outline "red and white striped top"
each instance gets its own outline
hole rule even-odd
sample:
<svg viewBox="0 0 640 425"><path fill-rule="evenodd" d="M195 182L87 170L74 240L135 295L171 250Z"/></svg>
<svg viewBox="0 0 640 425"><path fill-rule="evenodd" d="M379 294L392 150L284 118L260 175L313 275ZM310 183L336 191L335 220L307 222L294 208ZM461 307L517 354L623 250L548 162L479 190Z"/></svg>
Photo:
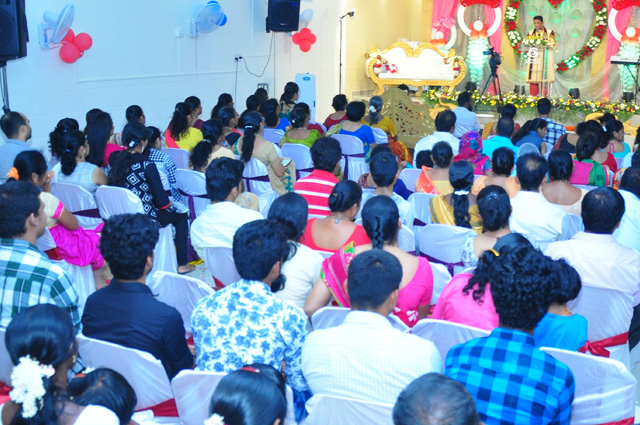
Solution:
<svg viewBox="0 0 640 425"><path fill-rule="evenodd" d="M308 204L309 208L309 218L318 217L320 218L328 216L330 212L328 205L328 200L332 190L338 180L332 173L325 171L314 169L310 175L299 180L294 184L294 191L304 197Z"/></svg>

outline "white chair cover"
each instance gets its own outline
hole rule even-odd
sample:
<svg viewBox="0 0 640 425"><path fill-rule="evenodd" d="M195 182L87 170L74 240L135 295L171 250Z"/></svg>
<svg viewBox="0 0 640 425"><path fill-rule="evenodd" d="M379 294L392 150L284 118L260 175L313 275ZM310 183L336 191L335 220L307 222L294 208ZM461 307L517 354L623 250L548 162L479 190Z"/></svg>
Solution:
<svg viewBox="0 0 640 425"><path fill-rule="evenodd" d="M431 301L431 305L435 305L444 288L450 281L452 277L446 266L442 264L434 263L430 263L432 271L433 277L433 291Z"/></svg>
<svg viewBox="0 0 640 425"><path fill-rule="evenodd" d="M414 230L418 233L418 229L421 229L431 223L431 215L429 207L432 198L439 195L421 193L414 193L409 196L409 201L412 205L414 210Z"/></svg>
<svg viewBox="0 0 640 425"><path fill-rule="evenodd" d="M286 143L281 148L284 156L292 159L296 166L296 171L298 175L298 179L308 176L312 172L314 167L310 152L310 148L306 146L299 144Z"/></svg>
<svg viewBox="0 0 640 425"><path fill-rule="evenodd" d="M160 151L170 156L173 160L177 169L189 169L188 165L189 153L185 150L177 148L162 148Z"/></svg>
<svg viewBox="0 0 640 425"><path fill-rule="evenodd" d="M615 157L615 160L617 165L617 169L625 168L624 167L624 157Z"/></svg>
<svg viewBox="0 0 640 425"><path fill-rule="evenodd" d="M261 162L255 158L251 158L245 165L243 173L243 178L246 190L257 195L259 199L260 211L263 217L267 217L269 209L274 200L279 196L277 192L273 190L268 175L267 167Z"/></svg>
<svg viewBox="0 0 640 425"><path fill-rule="evenodd" d="M103 222L100 216L94 196L85 189L77 185L62 183L52 183L51 188L52 194L58 198L65 206L68 210L74 214L80 226L86 229L94 229Z"/></svg>
<svg viewBox="0 0 640 425"><path fill-rule="evenodd" d="M583 185L574 185L576 188L583 189L587 191L590 191L597 188L597 186Z"/></svg>
<svg viewBox="0 0 640 425"><path fill-rule="evenodd" d="M334 254L331 252L326 251L316 250L323 258L324 259L328 258Z"/></svg>
<svg viewBox="0 0 640 425"><path fill-rule="evenodd" d="M264 139L274 144L279 146L281 141L285 134L283 130L277 129L264 128L262 136Z"/></svg>
<svg viewBox="0 0 640 425"><path fill-rule="evenodd" d="M401 249L406 252L412 254L416 254L416 249L415 236L413 232L410 228L403 225L400 229L398 236L398 244Z"/></svg>
<svg viewBox="0 0 640 425"><path fill-rule="evenodd" d="M205 419L209 418L209 407L212 396L219 383L227 373L205 371L183 370L171 380L171 385L181 423L185 425L202 425Z"/></svg>
<svg viewBox="0 0 640 425"><path fill-rule="evenodd" d="M201 299L216 292L213 289L200 280L182 275L164 272L158 272L152 278L147 281L147 285L158 301L162 302L177 309L182 318L188 339L192 334L191 323L191 314L197 302Z"/></svg>
<svg viewBox="0 0 640 425"><path fill-rule="evenodd" d="M461 259L461 250L464 239L469 235L476 235L473 230L461 227L441 224L431 224L422 229L419 235L419 246L420 252L428 257L430 261L442 263L446 265L453 276L464 268Z"/></svg>
<svg viewBox="0 0 640 425"><path fill-rule="evenodd" d="M637 388L637 381L624 365L618 361L601 357L588 356L583 354L559 349L543 347L542 350L566 365L572 371L575 378L575 396L572 406L571 425L612 424L635 417L635 403Z"/></svg>
<svg viewBox="0 0 640 425"><path fill-rule="evenodd" d="M0 328L0 382L8 386L11 386L11 373L14 366L11 360L5 344L5 338L6 328Z"/></svg>
<svg viewBox="0 0 640 425"><path fill-rule="evenodd" d="M100 186L96 192L96 201L102 218L106 220L113 215L128 213L144 213L141 200L132 192L125 188L110 186ZM149 276L153 276L156 271L165 271L173 273L177 273L177 261L175 247L173 239L173 230L172 226L167 226L159 229L159 239L154 250L154 264Z"/></svg>
<svg viewBox="0 0 640 425"><path fill-rule="evenodd" d="M440 353L444 365L444 363L448 352L453 346L478 338L487 336L491 333L485 330L461 324L442 320L432 319L425 318L421 320L411 329L411 333L434 343Z"/></svg>
<svg viewBox="0 0 640 425"><path fill-rule="evenodd" d="M335 396L316 394L307 402L306 406L309 416L300 424L307 425L325 425L330 424L353 425L359 425L363 424L372 425L393 425L392 417L393 405L389 404L365 401Z"/></svg>
<svg viewBox="0 0 640 425"><path fill-rule="evenodd" d="M312 327L314 330L330 328L338 326L343 323L346 317L351 310L350 308L327 306L316 311L311 318ZM392 313L388 318L393 327L403 332L407 332L409 328L407 325L394 315Z"/></svg>
<svg viewBox="0 0 640 425"><path fill-rule="evenodd" d="M205 248L205 262L212 276L226 286L241 279L235 266L232 250L229 248L218 247L214 248Z"/></svg>
<svg viewBox="0 0 640 425"><path fill-rule="evenodd" d="M577 298L568 302L569 309L574 313L584 316L588 321L588 342L594 342L603 340L629 331L633 310L633 296L622 292L610 289L583 286ZM610 358L620 361L630 370L630 360L629 345L627 343L620 345L606 348L610 353Z"/></svg>
<svg viewBox="0 0 640 425"><path fill-rule="evenodd" d="M323 134L326 134L327 130L323 123L317 122L310 122L310 124L315 124L321 127L323 131Z"/></svg>
<svg viewBox="0 0 640 425"><path fill-rule="evenodd" d="M563 229L563 233L560 240L566 240L570 239L579 232L584 230L584 227L581 216L579 215L568 213L570 214L565 214L562 225Z"/></svg>
<svg viewBox="0 0 640 425"><path fill-rule="evenodd" d="M138 399L136 410L140 410L152 407L173 398L170 383L161 362L149 353L142 351L121 346L116 344L87 337L81 334L77 338L79 345L79 354L86 365L93 368L106 367L115 370L124 376L135 391Z"/></svg>
<svg viewBox="0 0 640 425"><path fill-rule="evenodd" d="M339 141L342 152L342 158L340 162L344 175L348 180L357 181L361 175L369 172L369 165L365 162L364 155L364 149L363 142L358 138L354 136L341 134L335 134L330 136Z"/></svg>
<svg viewBox="0 0 640 425"><path fill-rule="evenodd" d="M415 183L423 170L411 168L404 168L399 175L399 179L403 181L408 190L415 193Z"/></svg>
<svg viewBox="0 0 640 425"><path fill-rule="evenodd" d="M190 209L191 222L211 203L206 191L206 181L204 173L192 170L178 169L176 172L176 179L178 188L182 196L187 199L183 199Z"/></svg>
<svg viewBox="0 0 640 425"><path fill-rule="evenodd" d="M371 127L372 130L374 135L376 144L380 145L381 144L388 144L388 138L387 134L383 130L379 128Z"/></svg>

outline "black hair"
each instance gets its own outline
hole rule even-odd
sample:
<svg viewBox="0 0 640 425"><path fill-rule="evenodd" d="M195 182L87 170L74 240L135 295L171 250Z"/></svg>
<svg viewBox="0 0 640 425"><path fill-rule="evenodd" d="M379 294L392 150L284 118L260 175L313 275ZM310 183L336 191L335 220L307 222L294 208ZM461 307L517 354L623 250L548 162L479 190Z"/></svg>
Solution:
<svg viewBox="0 0 640 425"><path fill-rule="evenodd" d="M98 112L91 120L86 129L87 138L90 148L89 154L86 161L100 167L104 167L108 164L104 164L104 155L107 143L111 136L111 132L113 128L113 122L110 115L105 112Z"/></svg>
<svg viewBox="0 0 640 425"><path fill-rule="evenodd" d="M263 87L259 87L254 93L254 94L258 99L260 107L260 111L262 112L269 97L268 91L264 88Z"/></svg>
<svg viewBox="0 0 640 425"><path fill-rule="evenodd" d="M17 137L19 132L22 125L27 125L27 122L24 116L17 112L11 111L4 114L0 120L0 128L6 136L8 138L13 138Z"/></svg>
<svg viewBox="0 0 640 425"><path fill-rule="evenodd" d="M96 405L106 407L117 415L121 425L127 425L130 421L133 414L137 401L136 393L127 380L119 373L111 369L105 368L97 368L84 376L75 378L69 382L67 391L74 403L81 406Z"/></svg>
<svg viewBox="0 0 640 425"><path fill-rule="evenodd" d="M521 140L524 137L531 131L535 131L547 128L547 124L548 124L546 120L541 118L536 118L527 121L515 134L511 139L514 144Z"/></svg>
<svg viewBox="0 0 640 425"><path fill-rule="evenodd" d="M214 148L218 143L223 133L223 126L221 120L216 118L205 121L202 126L203 140L198 143L191 151L189 155L189 161L190 165L193 169L201 171L207 167L209 158Z"/></svg>
<svg viewBox="0 0 640 425"><path fill-rule="evenodd" d="M342 156L342 152L340 144L336 139L329 137L323 137L316 140L311 147L310 150L311 157L314 165L314 169L316 169L333 173Z"/></svg>
<svg viewBox="0 0 640 425"><path fill-rule="evenodd" d="M417 169L421 169L424 166L430 168L434 167L434 162L432 158L432 151L428 149L426 150L420 151L416 157L416 165Z"/></svg>
<svg viewBox="0 0 640 425"><path fill-rule="evenodd" d="M360 122L365 115L366 107L365 103L360 101L352 101L347 105L346 112L346 116L349 121L356 122Z"/></svg>
<svg viewBox="0 0 640 425"><path fill-rule="evenodd" d="M483 227L485 231L496 231L504 228L508 228L509 224L509 220L512 210L509 197L507 193L503 187L495 185L491 185L482 189L477 196L477 203L480 215L483 222Z"/></svg>
<svg viewBox="0 0 640 425"><path fill-rule="evenodd" d="M248 113L245 117L245 123L244 132L242 140L241 153L241 158L244 162L248 162L251 159L254 147L256 136L260 131L260 127L262 122L262 116L256 111Z"/></svg>
<svg viewBox="0 0 640 425"><path fill-rule="evenodd" d="M586 132L589 131L593 132L599 140L601 132L603 131L602 126L598 121L594 120L591 120L579 123L576 127L576 133L579 137Z"/></svg>
<svg viewBox="0 0 640 425"><path fill-rule="evenodd" d="M345 110L348 103L347 97L343 94L339 94L335 96L334 95L332 102L332 107L336 112L340 111Z"/></svg>
<svg viewBox="0 0 640 425"><path fill-rule="evenodd" d="M498 313L500 326L525 331L532 331L547 312L552 300L551 295L551 284L549 276L554 274L554 268L551 260L544 256L532 247L520 247L510 250L494 259L490 272L491 291L496 311Z"/></svg>
<svg viewBox="0 0 640 425"><path fill-rule="evenodd" d="M212 397L209 410L210 414L217 414L222 416L226 425L272 425L278 418L283 424L287 411L287 399L279 387L276 375L280 373L270 366L254 364L250 366L246 366L239 370L231 372L220 381ZM273 369L272 373L267 372L266 367Z"/></svg>
<svg viewBox="0 0 640 425"><path fill-rule="evenodd" d="M301 237L304 233L307 224L308 212L308 204L304 197L294 192L289 192L277 198L271 205L267 218L283 225L288 240L299 242Z"/></svg>
<svg viewBox="0 0 640 425"><path fill-rule="evenodd" d="M634 152L631 159L631 168L640 168L640 151L636 151L638 152Z"/></svg>
<svg viewBox="0 0 640 425"><path fill-rule="evenodd" d="M376 110L374 111L369 110L369 118L370 124L374 125L378 123L381 119L380 117L383 104L383 100L381 96L374 96L370 99L369 104L370 108L372 107Z"/></svg>
<svg viewBox="0 0 640 425"><path fill-rule="evenodd" d="M514 166L515 160L515 156L514 151L506 147L501 147L493 151L491 164L494 174L500 176L510 176Z"/></svg>
<svg viewBox="0 0 640 425"><path fill-rule="evenodd" d="M399 169L398 164L397 157L390 152L388 153L381 153L371 158L370 165L371 175L375 183L378 187L387 187L393 184Z"/></svg>
<svg viewBox="0 0 640 425"><path fill-rule="evenodd" d="M636 152L638 148L639 146L640 148L640 131L638 131L634 140L634 144L631 150L632 152Z"/></svg>
<svg viewBox="0 0 640 425"><path fill-rule="evenodd" d="M266 101L264 110L261 111L265 119L265 125L269 128L274 128L278 125L279 119L278 110L279 104L277 100L272 98Z"/></svg>
<svg viewBox="0 0 640 425"><path fill-rule="evenodd" d="M41 190L33 183L21 181L10 181L0 185L0 218L0 238L12 239L25 234L27 230L25 225L28 217L32 214L38 216L41 202L39 198Z"/></svg>
<svg viewBox="0 0 640 425"><path fill-rule="evenodd" d="M473 167L468 161L459 161L453 163L449 169L449 179L454 191L451 196L455 221L456 226L471 228L470 221L468 193L474 181L474 176ZM468 194L455 194L459 191L466 191Z"/></svg>
<svg viewBox="0 0 640 425"><path fill-rule="evenodd" d="M501 117L504 117L514 119L517 113L517 109L515 105L510 103L508 103L503 106L501 114Z"/></svg>
<svg viewBox="0 0 640 425"><path fill-rule="evenodd" d="M201 100L196 96L188 96L184 101L184 103L186 103L190 105L193 111L194 110L198 107L201 106Z"/></svg>
<svg viewBox="0 0 640 425"><path fill-rule="evenodd" d="M222 122L224 127L230 127L230 124L233 119L236 118L237 114L236 110L232 107L230 106L226 106L219 110L217 116L211 118L219 118Z"/></svg>
<svg viewBox="0 0 640 425"><path fill-rule="evenodd" d="M538 114L541 115L549 115L551 111L552 106L550 100L546 98L542 98L537 101L537 106L536 104Z"/></svg>
<svg viewBox="0 0 640 425"><path fill-rule="evenodd" d="M548 165L546 160L538 154L531 153L521 156L517 161L516 168L517 176L521 186L522 190L529 191L535 191L539 189L548 170Z"/></svg>
<svg viewBox="0 0 640 425"><path fill-rule="evenodd" d="M409 384L399 395L393 410L393 425L479 425L479 418L474 400L463 384L440 373L430 373L421 376Z"/></svg>
<svg viewBox="0 0 640 425"><path fill-rule="evenodd" d="M233 188L237 188L242 180L242 175L244 168L244 163L238 160L224 157L214 159L207 168L205 173L207 194L210 200L214 202L220 202L225 200L229 195Z"/></svg>
<svg viewBox="0 0 640 425"><path fill-rule="evenodd" d="M370 159L382 153L387 153L394 154L391 150L386 144L382 144L377 146L371 150Z"/></svg>
<svg viewBox="0 0 640 425"><path fill-rule="evenodd" d="M113 152L109 158L109 162L110 168L108 176L109 184L121 187L126 187L126 178L129 173L132 159L132 150L145 139L147 133L144 125L138 122L130 122L125 125L122 134L122 141L123 145L126 150Z"/></svg>
<svg viewBox="0 0 640 425"><path fill-rule="evenodd" d="M566 180L568 181L572 175L574 166L571 154L565 150L559 149L551 152L548 158L549 176L551 181Z"/></svg>
<svg viewBox="0 0 640 425"><path fill-rule="evenodd" d="M280 105L292 105L296 103L293 100L293 96L299 92L299 86L294 82L287 82L284 88L283 93L280 98Z"/></svg>
<svg viewBox="0 0 640 425"><path fill-rule="evenodd" d="M115 278L125 280L134 280L142 277L148 257L153 256L155 246L159 237L159 227L157 222L148 215L141 213L132 214L131 213L114 215L107 219L101 234L100 251Z"/></svg>
<svg viewBox="0 0 640 425"><path fill-rule="evenodd" d="M36 183L32 181L32 175L35 173L38 177L42 177L47 171L47 164L46 160L40 151L31 150L21 152L16 156L13 165L18 171L20 181L24 181Z"/></svg>
<svg viewBox="0 0 640 425"><path fill-rule="evenodd" d="M533 19L534 21L536 20L540 20L538 21L544 22L543 17L540 15L536 15L536 17L535 15Z"/></svg>
<svg viewBox="0 0 640 425"><path fill-rule="evenodd" d="M586 232L601 234L612 234L625 212L625 206L624 199L620 193L612 188L608 187L600 187L588 192L584 197L582 203L582 219L584 226Z"/></svg>
<svg viewBox="0 0 640 425"><path fill-rule="evenodd" d="M85 145L86 139L83 133L78 130L73 130L66 133L62 138L62 153L60 157L62 174L69 176L73 173L77 165L76 158L78 154L79 148Z"/></svg>
<svg viewBox="0 0 640 425"><path fill-rule="evenodd" d="M357 310L372 310L381 307L392 293L397 290L402 279L402 267L398 259L391 254L381 249L373 249L357 255L350 264L348 270L348 283L347 287L352 309Z"/></svg>
<svg viewBox="0 0 640 425"><path fill-rule="evenodd" d="M50 304L39 304L20 311L11 321L6 329L5 342L8 353L14 365L18 365L20 359L28 356L42 365L56 368L68 361L69 358L77 353L77 343L75 337L75 330L68 312L57 306ZM67 396L52 383L50 378L43 376L42 381L45 393L38 403L36 416L29 418L23 417L23 406L18 403L18 411L10 423L15 424L56 424L63 411Z"/></svg>
<svg viewBox="0 0 640 425"><path fill-rule="evenodd" d="M238 273L243 279L260 281L266 278L275 264L279 261L286 261L289 257L291 250L283 226L271 220L257 220L245 224L238 229L233 237L233 256ZM272 287L273 293L278 290Z"/></svg>
<svg viewBox="0 0 640 425"><path fill-rule="evenodd" d="M144 115L143 111L141 107L137 105L132 105L128 107L127 108L125 112L125 117L127 122L140 122L141 117Z"/></svg>
<svg viewBox="0 0 640 425"><path fill-rule="evenodd" d="M602 121L605 133L605 137L607 145L614 137L614 133L623 130L624 126L622 122L618 120L612 115L612 119L608 120ZM606 148L606 144L603 147L601 143L601 148Z"/></svg>
<svg viewBox="0 0 640 425"><path fill-rule="evenodd" d="M362 190L357 183L349 180L342 180L334 186L328 200L328 205L331 212L344 212L356 205L360 205L362 194Z"/></svg>
<svg viewBox="0 0 640 425"><path fill-rule="evenodd" d="M146 126L145 137L144 135L144 140L148 140L149 146L154 146L155 141L161 138L161 134L159 129L157 127L153 126ZM149 152L148 150L145 152Z"/></svg>
<svg viewBox="0 0 640 425"><path fill-rule="evenodd" d="M503 117L498 120L497 127L497 135L505 137L510 138L513 132L514 128L514 121L510 118Z"/></svg>
<svg viewBox="0 0 640 425"><path fill-rule="evenodd" d="M290 114L290 118L289 120L293 129L299 129L305 127L305 122L309 114L308 105L306 109L303 105L301 107L302 103L298 103L292 110Z"/></svg>
<svg viewBox="0 0 640 425"><path fill-rule="evenodd" d="M453 151L450 144L444 141L440 141L433 145L431 152L431 158L434 166L436 166L439 168L446 168L450 167L453 160Z"/></svg>
<svg viewBox="0 0 640 425"><path fill-rule="evenodd" d="M624 190L630 192L634 194L638 197L640 197L640 168L634 167L630 167L625 170L622 177L619 189Z"/></svg>
<svg viewBox="0 0 640 425"><path fill-rule="evenodd" d="M233 102L233 99L231 95L227 93L221 93L223 94L219 95L217 104L212 108L211 114L211 118L219 118L218 114L221 109L225 107L230 107Z"/></svg>
<svg viewBox="0 0 640 425"><path fill-rule="evenodd" d="M467 91L463 91L458 95L457 102L459 106L463 106L473 101L471 93Z"/></svg>
<svg viewBox="0 0 640 425"><path fill-rule="evenodd" d="M70 118L65 118L60 120L57 124L55 128L49 135L49 146L52 154L58 157L61 157L64 150L62 146L62 138L64 134L70 131L75 130L79 130L79 125L76 119Z"/></svg>
<svg viewBox="0 0 640 425"><path fill-rule="evenodd" d="M450 110L445 110L438 113L435 119L435 123L436 131L445 132L451 132L455 127L456 122L457 118L455 114Z"/></svg>
<svg viewBox="0 0 640 425"><path fill-rule="evenodd" d="M386 196L375 196L367 201L362 210L362 221L363 227L367 235L370 239L373 247L378 249L382 249L385 242L389 243L393 243L397 241L399 230L398 226L399 220L399 211L397 206L391 198Z"/></svg>
<svg viewBox="0 0 640 425"><path fill-rule="evenodd" d="M591 159L591 158L599 147L599 141L597 136L590 132L586 132L580 136L576 144L576 156L579 161Z"/></svg>
<svg viewBox="0 0 640 425"><path fill-rule="evenodd" d="M397 86L397 88L404 91L409 92L409 88L408 85L404 84L401 84Z"/></svg>
<svg viewBox="0 0 640 425"><path fill-rule="evenodd" d="M189 124L189 117L192 113L192 107L188 104L184 102L180 102L176 104L172 118L172 119L169 125L169 129L171 133L171 135L176 141L187 135L190 125Z"/></svg>
<svg viewBox="0 0 640 425"><path fill-rule="evenodd" d="M552 262L555 269L555 273L550 275L551 283L551 298L552 302L562 305L574 299L579 295L582 285L579 273L569 264L563 258Z"/></svg>
<svg viewBox="0 0 640 425"><path fill-rule="evenodd" d="M260 105L260 101L258 97L254 95L250 95L246 100L246 109L241 114L238 120L238 126L244 129L244 118L248 112L258 111Z"/></svg>
<svg viewBox="0 0 640 425"><path fill-rule="evenodd" d="M598 121L602 124L600 125L604 125L608 122L611 121L615 121L616 119L615 115L609 112L604 112L598 119Z"/></svg>
<svg viewBox="0 0 640 425"><path fill-rule="evenodd" d="M88 111L87 111L85 115L85 119L86 125L83 131L86 135L88 134L88 130L94 119L97 115L103 112L100 108L94 108Z"/></svg>

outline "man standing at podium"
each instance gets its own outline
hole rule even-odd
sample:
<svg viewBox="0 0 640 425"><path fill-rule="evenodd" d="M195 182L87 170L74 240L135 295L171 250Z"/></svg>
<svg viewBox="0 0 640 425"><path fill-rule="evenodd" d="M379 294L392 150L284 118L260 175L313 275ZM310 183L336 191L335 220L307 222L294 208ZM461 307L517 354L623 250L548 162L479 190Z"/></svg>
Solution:
<svg viewBox="0 0 640 425"><path fill-rule="evenodd" d="M553 51L557 46L555 34L552 30L547 29L544 25L543 17L538 15L534 17L534 29L527 34L527 39L530 43L529 57L527 63L527 81L530 85L530 95L537 96L540 90L540 84L543 84L544 96L548 95L548 84L555 81L555 67ZM534 42L541 40L540 44Z"/></svg>

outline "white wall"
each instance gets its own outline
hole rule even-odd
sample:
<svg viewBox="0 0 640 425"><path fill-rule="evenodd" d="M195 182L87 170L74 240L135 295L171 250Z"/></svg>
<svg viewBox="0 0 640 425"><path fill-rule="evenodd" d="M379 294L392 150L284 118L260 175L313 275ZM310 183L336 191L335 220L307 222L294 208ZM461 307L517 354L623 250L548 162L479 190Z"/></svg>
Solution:
<svg viewBox="0 0 640 425"><path fill-rule="evenodd" d="M147 123L163 129L167 126L176 103L193 94L202 99L204 112L202 118L206 120L220 93L227 92L234 95L237 110L243 111L245 98L255 91L258 83L268 83L270 96L279 97L286 82L295 80L295 74L308 72L316 74L318 120L331 112L331 99L337 93L338 77L338 17L347 0L303 0L302 9L314 9L314 18L310 28L319 38L309 53L302 53L287 34L265 32L266 0L220 0L228 17L227 25L210 34L203 34L197 39L175 36L180 31L190 33L190 19L207 0L143 0L75 1L76 13L72 28L76 33L87 32L93 37L93 47L74 64L65 64L59 59L58 50L43 50L39 47L37 27L45 10L60 12L68 0L27 1L27 15L30 39L27 57L8 63L7 68L11 110L22 112L30 119L33 131L32 145L39 148L47 146L48 134L62 117L74 117L84 127L86 110L97 107L111 113L117 131L121 131L125 122L124 111L130 104L139 104L145 112ZM272 36L275 54L261 78L248 75L242 62L238 65L237 90L234 55L246 57L248 70L260 75L269 55Z"/></svg>

